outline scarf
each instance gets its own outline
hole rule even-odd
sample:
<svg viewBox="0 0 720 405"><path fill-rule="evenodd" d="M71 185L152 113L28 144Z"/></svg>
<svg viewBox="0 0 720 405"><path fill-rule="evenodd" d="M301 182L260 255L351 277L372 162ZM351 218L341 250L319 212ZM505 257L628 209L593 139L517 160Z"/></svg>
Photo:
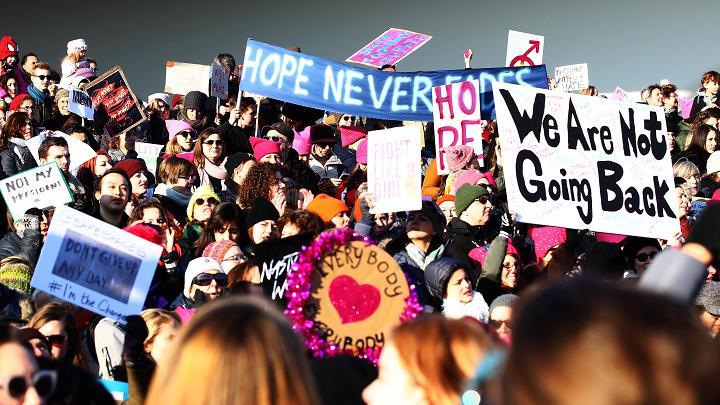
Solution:
<svg viewBox="0 0 720 405"><path fill-rule="evenodd" d="M216 165L210 161L206 158L204 158L204 163L203 168L205 172L212 177L221 180L225 180L227 176L227 172L225 168L225 163L228 159L226 158L218 165Z"/></svg>
<svg viewBox="0 0 720 405"><path fill-rule="evenodd" d="M473 297L472 301L466 304L459 301L453 298L447 298L443 300L443 314L447 317L453 319L459 319L465 317L470 317L483 322L487 323L489 319L489 307L481 293L473 291Z"/></svg>
<svg viewBox="0 0 720 405"><path fill-rule="evenodd" d="M14 144L13 152L19 157L21 164L24 164L27 160L28 156L31 155L29 149L26 144L25 140L20 138L10 138L9 141L10 143Z"/></svg>
<svg viewBox="0 0 720 405"><path fill-rule="evenodd" d="M412 243L409 243L405 249L410 257L416 264L418 267L424 271L427 265L428 264L438 258L442 254L444 250L444 246L440 245L437 249L428 253L425 252L421 249Z"/></svg>
<svg viewBox="0 0 720 405"><path fill-rule="evenodd" d="M39 106L44 105L48 94L38 89L33 85L31 85L27 87L28 93Z"/></svg>
<svg viewBox="0 0 720 405"><path fill-rule="evenodd" d="M176 191L171 188L165 188L165 196L175 203L180 206L185 206L189 205L189 200L190 202L191 195L185 195Z"/></svg>

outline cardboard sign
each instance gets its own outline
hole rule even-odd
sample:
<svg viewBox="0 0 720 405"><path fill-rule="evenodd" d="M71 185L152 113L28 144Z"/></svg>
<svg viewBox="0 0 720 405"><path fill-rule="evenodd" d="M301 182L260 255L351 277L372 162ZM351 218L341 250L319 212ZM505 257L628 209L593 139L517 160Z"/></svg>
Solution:
<svg viewBox="0 0 720 405"><path fill-rule="evenodd" d="M58 206L54 215L31 282L31 286L78 306L122 322L127 315L138 314L142 309L157 263L162 251L161 247L66 206Z"/></svg>
<svg viewBox="0 0 720 405"><path fill-rule="evenodd" d="M337 111L356 116L403 121L432 121L432 87L469 80L480 80L480 105L483 117L490 119L494 117L494 105L492 95L492 85L496 82L515 83L547 89L547 73L544 66L517 68L499 68L420 72L387 72L345 65L252 40L247 41L240 90L326 111Z"/></svg>
<svg viewBox="0 0 720 405"><path fill-rule="evenodd" d="M127 131L144 122L146 118L143 108L132 91L126 78L120 66L116 66L84 87L84 89L92 99L93 107L97 110L100 105L103 105L110 119L105 125L105 129L111 137L113 137L123 132Z"/></svg>
<svg viewBox="0 0 720 405"><path fill-rule="evenodd" d="M303 246L307 246L313 239L312 234L304 233L285 238L270 240L257 245L254 250L254 255L256 259L260 273L262 286L264 294L272 300L283 303L283 308L286 301L285 294L288 288L287 280L287 276L292 273L294 265Z"/></svg>
<svg viewBox="0 0 720 405"><path fill-rule="evenodd" d="M164 145L153 144L151 143L135 142L135 150L139 158L143 160L146 164L148 171L156 175L157 164L157 160Z"/></svg>
<svg viewBox="0 0 720 405"><path fill-rule="evenodd" d="M615 89L609 98L609 99L617 101L624 101L622 102L630 101L630 97L629 94L619 87L616 87Z"/></svg>
<svg viewBox="0 0 720 405"><path fill-rule="evenodd" d="M170 93L184 95L191 91L199 91L207 95L211 70L210 66L206 65L195 64L167 61L166 66L166 79L164 91Z"/></svg>
<svg viewBox="0 0 720 405"><path fill-rule="evenodd" d="M403 211L413 211L421 209L421 163L420 146L416 128L403 126L385 130L373 131L368 132L368 164L367 168L368 188L375 201L372 213L376 214Z"/></svg>
<svg viewBox="0 0 720 405"><path fill-rule="evenodd" d="M678 103L678 108L680 113L683 118L684 119L688 119L690 116L691 111L694 100L693 98L679 98L677 99Z"/></svg>
<svg viewBox="0 0 720 405"><path fill-rule="evenodd" d="M680 229L678 216L679 204L675 191L663 109L644 105L616 102L597 97L588 97L562 92L532 89L508 84L498 84L494 87L499 133L504 161L505 179L510 210L517 213L517 221L521 222L652 238L671 239Z"/></svg>
<svg viewBox="0 0 720 405"><path fill-rule="evenodd" d="M69 89L68 107L69 111L78 115L88 120L93 120L95 111L93 105L92 100L86 92L78 88L70 87Z"/></svg>
<svg viewBox="0 0 720 405"><path fill-rule="evenodd" d="M589 87L589 80L587 63L582 64L568 65L555 68L555 79L558 89L565 91L572 91L585 89Z"/></svg>
<svg viewBox="0 0 720 405"><path fill-rule="evenodd" d="M467 145L472 146L480 162L482 162L483 151L482 146L482 134L486 123L481 120L479 81L468 81L444 86L434 87L432 96L435 139L435 145L438 157L437 162L439 175L449 174L449 170L446 165L444 153L440 150L450 146Z"/></svg>
<svg viewBox="0 0 720 405"><path fill-rule="evenodd" d="M537 66L542 64L544 48L544 37L542 36L531 34L510 30L508 34L507 50L506 55L506 66L510 67L527 66Z"/></svg>
<svg viewBox="0 0 720 405"><path fill-rule="evenodd" d="M229 71L224 67L220 65L212 64L212 71L210 83L210 96L214 96L220 99L227 99L228 97L229 87L228 83L229 79Z"/></svg>
<svg viewBox="0 0 720 405"><path fill-rule="evenodd" d="M37 208L44 209L73 202L74 198L60 169L55 161L17 174L0 181L0 191L10 213L15 220L22 218L27 210L31 208Z"/></svg>
<svg viewBox="0 0 720 405"><path fill-rule="evenodd" d="M390 28L347 59L346 62L351 62L379 68L385 65L394 65L409 55L430 40L431 36L397 28Z"/></svg>
<svg viewBox="0 0 720 405"><path fill-rule="evenodd" d="M326 339L344 350L362 349L383 346L386 334L391 328L400 323L400 317L405 306L405 300L410 293L406 278L399 266L386 251L376 246L356 241L340 247L333 253L325 256L316 271L308 304L312 309L316 326L323 332Z"/></svg>
<svg viewBox="0 0 720 405"><path fill-rule="evenodd" d="M41 143L48 137L63 137L67 142L69 147L70 159L69 169L72 173L82 164L95 157L96 153L90 146L60 131L51 131L47 130L42 132L38 135L26 141L26 144L35 160L40 164L40 159L38 149Z"/></svg>

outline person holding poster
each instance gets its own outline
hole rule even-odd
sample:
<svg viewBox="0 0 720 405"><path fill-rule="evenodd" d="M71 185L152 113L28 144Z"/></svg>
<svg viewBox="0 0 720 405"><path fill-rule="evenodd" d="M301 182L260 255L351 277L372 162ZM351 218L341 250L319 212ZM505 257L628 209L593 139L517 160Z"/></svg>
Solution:
<svg viewBox="0 0 720 405"><path fill-rule="evenodd" d="M74 202L68 205L84 213L90 213L93 208L93 204L87 190L83 185L69 170L71 158L67 141L63 138L50 136L43 140L38 149L38 154L41 165L53 162L56 162L62 171L69 188L73 196Z"/></svg>

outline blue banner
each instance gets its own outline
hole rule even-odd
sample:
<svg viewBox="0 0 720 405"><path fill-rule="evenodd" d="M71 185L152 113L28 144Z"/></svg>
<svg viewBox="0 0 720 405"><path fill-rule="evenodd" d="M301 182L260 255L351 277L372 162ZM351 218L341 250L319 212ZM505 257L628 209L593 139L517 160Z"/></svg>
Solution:
<svg viewBox="0 0 720 405"><path fill-rule="evenodd" d="M355 67L292 51L249 39L246 48L240 89L251 93L327 111L381 119L407 121L433 121L431 87L469 80L480 80L480 98L482 109L481 116L486 119L495 117L492 82L502 82L547 89L547 77L545 65L531 67L471 69L419 72L385 72L373 69Z"/></svg>

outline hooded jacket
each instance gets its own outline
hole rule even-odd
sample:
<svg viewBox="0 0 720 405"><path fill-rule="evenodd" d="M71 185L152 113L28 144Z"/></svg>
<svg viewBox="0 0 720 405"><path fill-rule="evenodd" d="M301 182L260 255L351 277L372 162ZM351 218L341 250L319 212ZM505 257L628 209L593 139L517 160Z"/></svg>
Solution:
<svg viewBox="0 0 720 405"><path fill-rule="evenodd" d="M428 292L435 298L439 300L443 300L449 279L456 270L460 268L466 268L463 262L449 257L443 257L428 264L425 270L425 280Z"/></svg>
<svg viewBox="0 0 720 405"><path fill-rule="evenodd" d="M23 257L30 263L31 267L35 268L40 253L42 237L41 233L37 230L25 229L23 238L21 238L14 232L7 233L0 241L0 260L10 256L18 255Z"/></svg>

